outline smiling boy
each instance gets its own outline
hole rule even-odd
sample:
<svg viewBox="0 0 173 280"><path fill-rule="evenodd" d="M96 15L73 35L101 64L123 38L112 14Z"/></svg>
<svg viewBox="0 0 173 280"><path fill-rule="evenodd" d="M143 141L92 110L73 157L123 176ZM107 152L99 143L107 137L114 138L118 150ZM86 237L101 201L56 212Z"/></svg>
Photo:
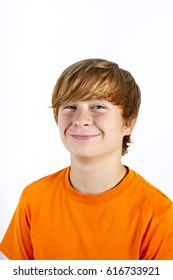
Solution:
<svg viewBox="0 0 173 280"><path fill-rule="evenodd" d="M173 206L171 201L160 191L131 169L121 163L121 158L127 151L130 139L138 114L141 98L140 90L131 74L127 71L120 68L116 63L101 59L86 59L69 66L60 76L55 86L52 97L52 105L56 122L59 128L60 136L64 145L70 153L71 162L70 166L51 175L45 177L32 183L25 188L8 229L1 244L1 255L11 259L111 259L131 259L135 260L154 259L173 259Z"/></svg>
<svg viewBox="0 0 173 280"><path fill-rule="evenodd" d="M121 110L116 106L105 100L94 98L88 101L79 101L67 104L59 108L58 121L61 139L65 146L70 151L71 159L71 164L70 177L71 183L74 187L76 189L83 193L90 194L94 194L101 193L115 186L125 175L127 171L125 167L121 163L122 143L123 137L131 132L133 126L125 127L121 115Z"/></svg>

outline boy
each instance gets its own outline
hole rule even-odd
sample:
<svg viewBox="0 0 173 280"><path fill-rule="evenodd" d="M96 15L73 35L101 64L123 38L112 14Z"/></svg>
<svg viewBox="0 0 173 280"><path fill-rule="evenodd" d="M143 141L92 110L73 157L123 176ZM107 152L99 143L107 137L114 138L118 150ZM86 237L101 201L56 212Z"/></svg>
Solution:
<svg viewBox="0 0 173 280"><path fill-rule="evenodd" d="M139 175L121 163L121 157L126 153L130 139L137 117L140 105L140 90L133 77L129 72L119 68L118 64L102 59L86 59L69 66L60 76L55 86L52 97L52 105L56 122L59 128L61 140L70 153L71 165L65 169L36 181L25 188L22 194L18 205L1 245L1 254L10 259L78 259L100 259L144 260L173 259L173 206L171 201L162 193Z"/></svg>

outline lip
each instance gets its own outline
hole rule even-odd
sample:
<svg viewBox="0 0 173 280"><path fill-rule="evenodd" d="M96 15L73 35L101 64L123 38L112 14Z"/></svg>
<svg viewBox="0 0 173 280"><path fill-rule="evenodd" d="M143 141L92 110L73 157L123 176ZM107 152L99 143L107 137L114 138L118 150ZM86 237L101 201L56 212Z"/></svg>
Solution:
<svg viewBox="0 0 173 280"><path fill-rule="evenodd" d="M88 140L93 139L99 135L100 134L94 135L82 135L70 134L70 136L77 140Z"/></svg>

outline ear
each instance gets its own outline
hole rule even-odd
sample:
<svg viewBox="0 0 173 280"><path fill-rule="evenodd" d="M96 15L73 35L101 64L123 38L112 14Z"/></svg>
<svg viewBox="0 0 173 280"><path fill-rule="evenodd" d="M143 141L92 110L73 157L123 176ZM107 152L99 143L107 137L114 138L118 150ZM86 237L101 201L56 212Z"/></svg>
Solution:
<svg viewBox="0 0 173 280"><path fill-rule="evenodd" d="M136 123L137 119L138 118L134 118L129 120L125 123L124 130L124 136L127 135L131 135L132 132Z"/></svg>

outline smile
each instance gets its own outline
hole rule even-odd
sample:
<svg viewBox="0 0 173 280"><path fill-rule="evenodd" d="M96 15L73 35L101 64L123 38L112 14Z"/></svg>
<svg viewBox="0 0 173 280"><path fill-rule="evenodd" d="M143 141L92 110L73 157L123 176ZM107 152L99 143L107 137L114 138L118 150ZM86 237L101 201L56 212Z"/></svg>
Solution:
<svg viewBox="0 0 173 280"><path fill-rule="evenodd" d="M74 139L79 140L88 140L93 139L99 135L74 135L70 134L70 137L71 135Z"/></svg>

